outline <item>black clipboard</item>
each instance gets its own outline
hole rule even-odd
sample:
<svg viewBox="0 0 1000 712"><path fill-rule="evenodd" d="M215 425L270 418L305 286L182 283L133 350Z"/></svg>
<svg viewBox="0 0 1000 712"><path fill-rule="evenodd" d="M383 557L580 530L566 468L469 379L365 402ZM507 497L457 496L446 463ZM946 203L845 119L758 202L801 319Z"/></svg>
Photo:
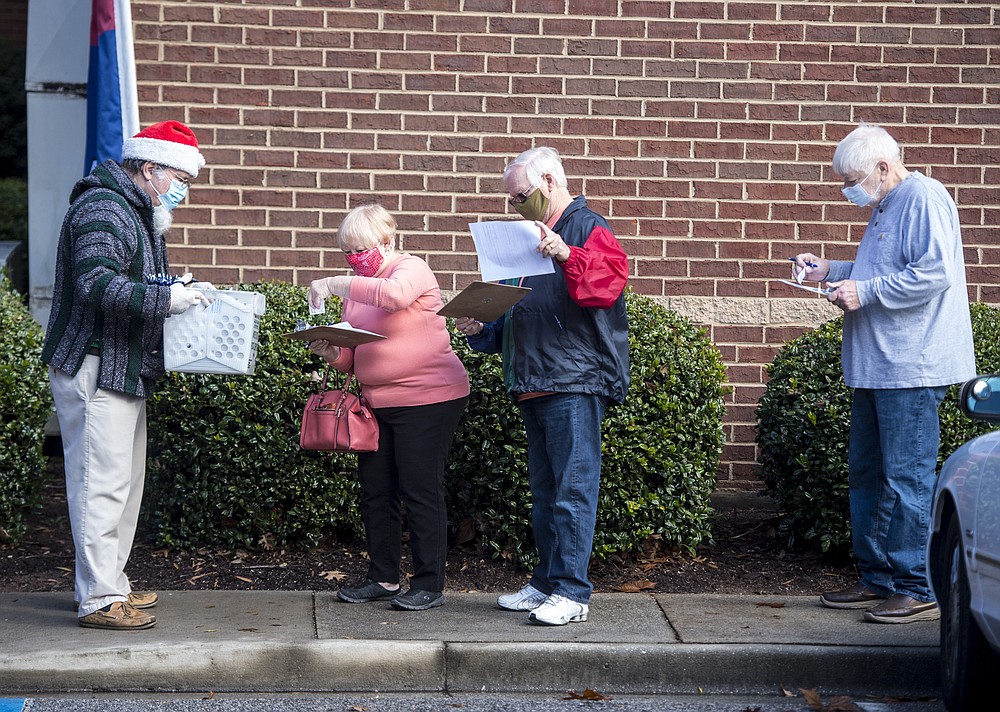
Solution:
<svg viewBox="0 0 1000 712"><path fill-rule="evenodd" d="M522 299L532 289L524 287L488 282L477 281L471 283L437 312L440 316L451 317L470 317L483 322L494 321Z"/></svg>

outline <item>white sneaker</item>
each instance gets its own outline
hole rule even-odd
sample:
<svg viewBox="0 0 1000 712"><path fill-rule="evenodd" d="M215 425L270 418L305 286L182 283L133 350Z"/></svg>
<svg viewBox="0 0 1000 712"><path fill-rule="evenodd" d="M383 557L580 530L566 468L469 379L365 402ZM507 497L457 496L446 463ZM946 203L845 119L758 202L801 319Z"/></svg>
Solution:
<svg viewBox="0 0 1000 712"><path fill-rule="evenodd" d="M546 598L544 602L529 614L529 621L537 624L555 626L561 626L571 622L584 622L588 619L589 605L582 604L562 596L553 594Z"/></svg>
<svg viewBox="0 0 1000 712"><path fill-rule="evenodd" d="M529 584L526 584L519 592L499 596L497 600L497 605L502 609L513 611L532 611L541 605L547 599L546 595Z"/></svg>

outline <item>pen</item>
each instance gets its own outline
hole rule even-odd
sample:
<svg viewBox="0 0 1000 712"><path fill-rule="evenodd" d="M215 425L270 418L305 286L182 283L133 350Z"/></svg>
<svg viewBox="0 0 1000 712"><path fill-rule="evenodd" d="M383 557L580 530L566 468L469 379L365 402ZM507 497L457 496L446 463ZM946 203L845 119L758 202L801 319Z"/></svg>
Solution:
<svg viewBox="0 0 1000 712"><path fill-rule="evenodd" d="M820 265L810 262L806 261L804 264L809 267L812 268L816 268ZM794 262L796 258L792 257L787 258L787 259Z"/></svg>

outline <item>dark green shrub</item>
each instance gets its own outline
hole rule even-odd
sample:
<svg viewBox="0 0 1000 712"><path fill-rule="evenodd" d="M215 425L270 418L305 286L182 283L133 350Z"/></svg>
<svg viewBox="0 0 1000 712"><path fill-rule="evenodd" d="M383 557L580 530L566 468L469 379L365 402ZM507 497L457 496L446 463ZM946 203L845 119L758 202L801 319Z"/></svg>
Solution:
<svg viewBox="0 0 1000 712"><path fill-rule="evenodd" d="M701 329L650 299L627 292L626 301L630 324L631 389L625 404L609 409L603 424L602 481L594 546L594 557L638 551L652 539L665 546L692 549L709 535L710 495L713 491L723 442L724 370L720 355ZM463 338L453 337L453 345L469 369L472 391L469 410L459 428L450 458L448 483L450 515L457 524L459 542L478 532L483 546L494 555L526 564L535 560L530 522L530 500L523 426L519 412L501 387L499 357L470 352Z"/></svg>
<svg viewBox="0 0 1000 712"><path fill-rule="evenodd" d="M0 353L3 357L0 361L0 541L18 541L25 533L24 514L40 502L46 459L43 454L45 422L53 411L45 364L39 359L44 335L42 327L31 316L20 294L13 291L5 275L0 272Z"/></svg>
<svg viewBox="0 0 1000 712"><path fill-rule="evenodd" d="M768 368L769 382L757 408L757 443L759 447L760 476L769 495L773 497L783 513L779 531L791 547L818 546L821 551L845 553L851 546L850 534L847 453L852 395L843 380L840 352L843 318L834 319L786 344ZM1000 373L1000 309L974 303L971 310L978 373ZM958 385L952 387L940 408L941 432L939 463L970 438L990 429L990 425L969 419L957 408Z"/></svg>
<svg viewBox="0 0 1000 712"><path fill-rule="evenodd" d="M470 400L467 410L459 424L449 456L445 481L449 516L459 544L477 543L494 556L516 561L528 561L533 554L533 540L530 534L530 517L531 497L528 482L526 439L520 411L504 390L500 356L471 350L465 337L451 330L452 346L466 367L470 381Z"/></svg>
<svg viewBox="0 0 1000 712"><path fill-rule="evenodd" d="M298 317L308 320L305 289L282 283L270 282L243 285L241 289L263 293L268 301L261 322L255 376L168 373L149 402L149 483L145 503L158 540L167 544L188 547L219 545L230 547L314 547L330 534L358 532L359 525L355 455L308 452L298 448L298 436L302 409L313 387L309 374L323 371L322 362L301 343L281 336L294 329Z"/></svg>
<svg viewBox="0 0 1000 712"><path fill-rule="evenodd" d="M25 48L11 41L0 39L0 177L27 178L27 108L25 84L25 69L26 53Z"/></svg>
<svg viewBox="0 0 1000 712"><path fill-rule="evenodd" d="M27 239L28 233L28 188L26 179L16 178L0 179L0 241L12 241L19 242Z"/></svg>
<svg viewBox="0 0 1000 712"><path fill-rule="evenodd" d="M974 302L970 307L972 322L977 374L1000 374L1000 308ZM995 428L988 423L971 419L960 410L958 399L961 384L956 384L949 389L949 393L938 412L941 424L941 440L938 459L940 467L944 460L968 440Z"/></svg>
<svg viewBox="0 0 1000 712"><path fill-rule="evenodd" d="M310 386L307 374L322 366L301 344L281 337L305 314L305 290L287 285L257 284L243 287L265 293L269 304L262 320L256 374L250 377L171 373L150 402L150 482L147 502L158 539L168 544L192 547L207 545L312 547L329 536L359 533L355 457L304 452L298 449L298 426ZM632 388L626 405L611 409L605 421L603 484L594 550L596 556L638 550L652 537L667 546L692 549L708 535L709 499L722 446L723 388L724 369L718 351L709 343L703 331L649 299L628 294L627 303L631 322ZM471 352L464 338L452 333L452 342L469 371L472 390L470 405L456 435L445 480L450 511L460 544L476 539L491 554L527 564L534 557L523 423L518 410L503 390L498 357Z"/></svg>
<svg viewBox="0 0 1000 712"><path fill-rule="evenodd" d="M844 383L841 362L842 316L785 344L768 367L768 384L757 408L757 443L759 447L760 474L768 494L772 496L783 513L780 532L791 545L817 541L823 550L841 547L850 540L847 501L847 437L849 430L851 393Z"/></svg>

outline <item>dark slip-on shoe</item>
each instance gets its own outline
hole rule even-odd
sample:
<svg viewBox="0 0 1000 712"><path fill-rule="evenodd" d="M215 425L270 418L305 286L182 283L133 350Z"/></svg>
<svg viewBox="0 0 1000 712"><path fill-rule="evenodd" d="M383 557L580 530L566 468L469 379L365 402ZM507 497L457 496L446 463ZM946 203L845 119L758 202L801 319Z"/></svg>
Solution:
<svg viewBox="0 0 1000 712"><path fill-rule="evenodd" d="M837 609L864 609L878 605L886 601L885 597L867 588L860 582L852 586L841 590L823 593L820 597L820 601L824 606Z"/></svg>
<svg viewBox="0 0 1000 712"><path fill-rule="evenodd" d="M864 621L879 623L899 624L923 621L932 621L940 619L940 610L936 602L922 602L904 594L894 594L883 603L864 612Z"/></svg>

